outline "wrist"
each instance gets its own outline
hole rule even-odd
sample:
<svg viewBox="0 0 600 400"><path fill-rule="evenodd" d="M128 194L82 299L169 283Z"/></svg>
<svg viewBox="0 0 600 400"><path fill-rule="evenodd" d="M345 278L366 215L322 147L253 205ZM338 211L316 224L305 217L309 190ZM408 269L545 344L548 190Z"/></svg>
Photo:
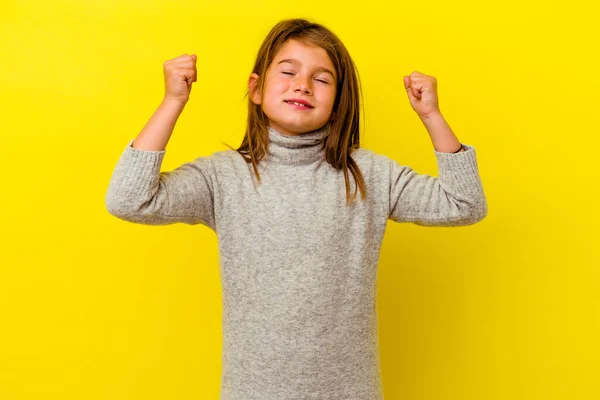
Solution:
<svg viewBox="0 0 600 400"><path fill-rule="evenodd" d="M433 123L444 120L444 118L441 112L437 111L423 116L419 116L419 117L423 123L428 124Z"/></svg>
<svg viewBox="0 0 600 400"><path fill-rule="evenodd" d="M183 110L187 102L186 102L176 99L168 97L164 97L161 103L161 106L171 109L178 109Z"/></svg>

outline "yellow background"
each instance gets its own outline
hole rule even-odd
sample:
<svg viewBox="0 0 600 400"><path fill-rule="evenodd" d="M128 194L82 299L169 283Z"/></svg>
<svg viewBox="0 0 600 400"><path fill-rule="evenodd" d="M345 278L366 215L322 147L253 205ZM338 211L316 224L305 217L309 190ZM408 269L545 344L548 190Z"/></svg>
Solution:
<svg viewBox="0 0 600 400"><path fill-rule="evenodd" d="M426 2L206 1L0 1L0 166L2 170L0 265L0 399L218 399L221 368L221 293L216 235L206 227L180 224L158 227L130 224L108 214L103 200L113 168L129 140L135 138L164 95L162 63L184 53L198 53L198 80L167 148L163 171L224 148L220 140L238 146L246 124L246 84L258 47L271 27L282 18L307 17L325 24L341 37L358 66L365 97L362 145L409 165L419 172L438 175L430 138L408 101L401 76L417 71L437 77L441 110L461 142L475 146L490 211L486 219L476 225L457 228L427 228L389 222L381 254L378 300L384 397L389 400L600 399L600 275L598 271L599 101L597 12L577 0L551 6L546 2L503 1L498 3L430 1Z"/></svg>

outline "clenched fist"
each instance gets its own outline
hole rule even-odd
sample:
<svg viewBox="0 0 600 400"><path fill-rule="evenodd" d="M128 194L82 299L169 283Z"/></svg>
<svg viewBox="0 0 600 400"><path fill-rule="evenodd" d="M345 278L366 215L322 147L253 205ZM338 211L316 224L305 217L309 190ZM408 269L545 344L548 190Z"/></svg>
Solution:
<svg viewBox="0 0 600 400"><path fill-rule="evenodd" d="M404 76L404 85L408 95L411 106L420 118L425 118L428 116L441 113L439 107L439 103L437 91L437 80L435 77L427 75L417 71L413 71L409 76Z"/></svg>
<svg viewBox="0 0 600 400"><path fill-rule="evenodd" d="M196 62L197 58L195 54L190 55L184 54L180 56L167 61L163 65L165 85L165 99L177 101L184 105L188 102L192 87L193 82L197 80Z"/></svg>

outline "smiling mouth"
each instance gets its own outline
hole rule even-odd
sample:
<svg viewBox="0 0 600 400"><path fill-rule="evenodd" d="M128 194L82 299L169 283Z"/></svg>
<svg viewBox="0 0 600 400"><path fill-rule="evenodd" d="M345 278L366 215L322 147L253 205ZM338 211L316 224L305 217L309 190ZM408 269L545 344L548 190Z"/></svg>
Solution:
<svg viewBox="0 0 600 400"><path fill-rule="evenodd" d="M305 105L301 103L290 101L286 101L284 102L290 105L294 106L298 108L308 109L315 108Z"/></svg>

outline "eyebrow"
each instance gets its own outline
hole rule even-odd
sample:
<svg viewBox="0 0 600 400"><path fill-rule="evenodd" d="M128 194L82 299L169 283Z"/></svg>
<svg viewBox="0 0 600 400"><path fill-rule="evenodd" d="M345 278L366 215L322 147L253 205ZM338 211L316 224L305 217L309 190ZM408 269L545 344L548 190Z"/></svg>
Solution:
<svg viewBox="0 0 600 400"><path fill-rule="evenodd" d="M279 61L277 65L286 62L294 64L300 64L300 62L296 59L291 58L287 58L280 61ZM334 80L335 78L335 76L332 71L324 67L320 66L315 69L318 71L327 73L331 75Z"/></svg>

